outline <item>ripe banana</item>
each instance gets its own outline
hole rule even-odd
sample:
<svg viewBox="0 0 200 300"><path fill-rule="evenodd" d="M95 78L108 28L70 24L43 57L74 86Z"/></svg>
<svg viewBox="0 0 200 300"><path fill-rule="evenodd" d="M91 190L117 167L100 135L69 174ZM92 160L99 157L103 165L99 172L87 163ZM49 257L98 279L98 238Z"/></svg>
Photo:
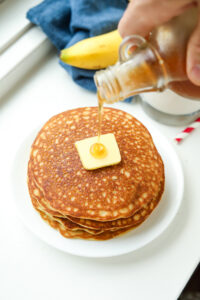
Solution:
<svg viewBox="0 0 200 300"><path fill-rule="evenodd" d="M118 59L118 52L119 46L122 40L117 30L111 32L97 36L85 39L68 48L62 50L60 56L61 61L67 64L77 67L87 69L98 69L105 68L116 63Z"/></svg>

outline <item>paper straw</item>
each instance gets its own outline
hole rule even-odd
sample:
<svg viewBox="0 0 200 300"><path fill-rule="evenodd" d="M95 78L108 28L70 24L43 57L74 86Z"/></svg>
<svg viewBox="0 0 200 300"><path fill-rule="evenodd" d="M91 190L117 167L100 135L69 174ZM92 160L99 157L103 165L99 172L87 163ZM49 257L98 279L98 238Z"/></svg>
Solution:
<svg viewBox="0 0 200 300"><path fill-rule="evenodd" d="M178 143L182 142L186 137L198 127L200 126L200 117L196 119L191 125L186 128L179 134L175 137L175 141Z"/></svg>

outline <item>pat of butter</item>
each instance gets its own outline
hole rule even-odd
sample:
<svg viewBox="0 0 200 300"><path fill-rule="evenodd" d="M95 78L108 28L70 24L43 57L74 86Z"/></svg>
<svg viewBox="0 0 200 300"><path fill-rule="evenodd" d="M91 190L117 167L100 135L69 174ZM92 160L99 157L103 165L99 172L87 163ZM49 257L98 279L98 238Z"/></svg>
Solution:
<svg viewBox="0 0 200 300"><path fill-rule="evenodd" d="M98 142L98 136L89 138L79 141L76 142L75 145L79 154L83 167L88 170L92 170L100 168L117 164L121 161L121 157L120 153L114 134L108 133L110 134L105 134L100 136L100 140L99 142L103 144L106 147L107 153L106 157L102 158L96 158L92 156L90 152L90 148L93 144Z"/></svg>

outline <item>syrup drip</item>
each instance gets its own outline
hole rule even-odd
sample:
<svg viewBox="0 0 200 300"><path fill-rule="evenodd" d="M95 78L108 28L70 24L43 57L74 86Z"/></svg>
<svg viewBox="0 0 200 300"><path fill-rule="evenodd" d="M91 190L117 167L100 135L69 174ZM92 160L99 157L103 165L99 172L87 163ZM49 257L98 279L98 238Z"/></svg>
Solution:
<svg viewBox="0 0 200 300"><path fill-rule="evenodd" d="M90 150L91 155L96 158L98 159L102 159L102 158L106 157L107 153L106 147L101 143L93 143L95 144L91 145Z"/></svg>
<svg viewBox="0 0 200 300"><path fill-rule="evenodd" d="M102 159L102 158L106 157L107 153L107 150L105 146L101 143L100 144L101 130L102 122L103 108L103 104L104 102L99 95L97 95L98 99L98 142L93 144L90 148L90 152L92 156L98 159Z"/></svg>
<svg viewBox="0 0 200 300"><path fill-rule="evenodd" d="M104 102L102 98L101 98L99 94L97 94L98 100L98 142L100 142L101 130L102 122L103 110L103 106Z"/></svg>

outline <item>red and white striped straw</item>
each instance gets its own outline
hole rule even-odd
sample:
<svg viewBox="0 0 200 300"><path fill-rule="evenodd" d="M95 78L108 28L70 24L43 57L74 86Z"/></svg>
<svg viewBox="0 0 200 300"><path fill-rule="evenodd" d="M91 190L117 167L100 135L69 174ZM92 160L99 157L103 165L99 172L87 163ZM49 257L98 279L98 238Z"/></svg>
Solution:
<svg viewBox="0 0 200 300"><path fill-rule="evenodd" d="M179 143L185 139L190 133L194 131L194 129L195 129L200 126L200 117L196 119L191 125L186 128L179 134L175 137L175 141L178 143Z"/></svg>

